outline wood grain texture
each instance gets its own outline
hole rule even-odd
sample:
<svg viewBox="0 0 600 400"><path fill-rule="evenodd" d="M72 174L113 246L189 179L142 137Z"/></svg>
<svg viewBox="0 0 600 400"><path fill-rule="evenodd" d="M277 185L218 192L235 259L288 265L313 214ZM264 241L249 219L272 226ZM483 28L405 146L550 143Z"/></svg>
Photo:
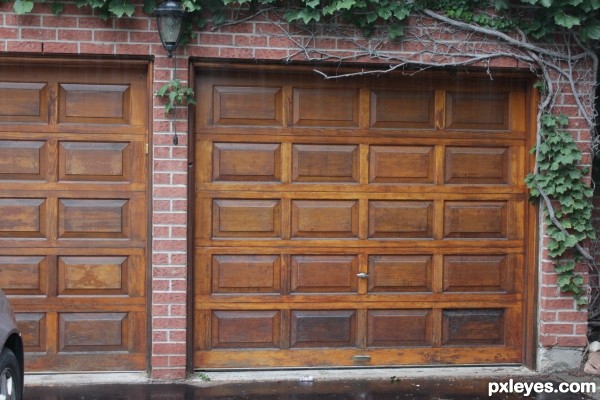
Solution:
<svg viewBox="0 0 600 400"><path fill-rule="evenodd" d="M94 371L145 370L147 353L146 288L147 220L147 162L145 147L148 138L147 65L139 63L89 61L83 64L45 59L30 62L25 71L20 65L0 63L0 260L0 286L8 294L15 309L25 344L27 371Z"/></svg>
<svg viewBox="0 0 600 400"><path fill-rule="evenodd" d="M529 212L523 180L528 167L530 80L517 78L455 80L455 76L434 73L421 79L394 75L337 82L318 80L309 71L272 68L228 71L220 68L198 68L195 137L195 177L194 296L195 320L194 367L199 368L243 368L381 366L424 364L520 363L525 361L523 324L532 316L523 312L526 295L533 292L524 278L534 267L529 258ZM215 119L214 87L233 93L249 87L235 106L264 100L254 81L271 91L261 122L242 111L237 119ZM239 329L221 332L207 323L207 313L226 313L235 321L249 321L269 315L264 322L239 322ZM256 324L256 342L243 330ZM223 149L237 151L223 161ZM228 289L216 289L225 275ZM357 361L356 356L370 355L370 361Z"/></svg>

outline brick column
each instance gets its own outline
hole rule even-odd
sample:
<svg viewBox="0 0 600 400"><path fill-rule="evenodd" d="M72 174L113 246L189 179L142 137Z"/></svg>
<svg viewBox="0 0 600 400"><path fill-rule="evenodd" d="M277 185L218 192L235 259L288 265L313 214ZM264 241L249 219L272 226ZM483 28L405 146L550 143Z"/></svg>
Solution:
<svg viewBox="0 0 600 400"><path fill-rule="evenodd" d="M187 329L191 329L187 323L187 219L188 200L187 173L188 160L187 107L177 107L177 123L173 113L164 116L164 100L154 96L153 169L153 207L152 224L153 234L152 253L151 370L151 377L155 379L183 379L186 374ZM165 83L174 78L174 59L167 59L161 46L154 46L157 56L155 63L154 92ZM183 83L187 82L187 57L177 57L178 77ZM178 144L173 144L175 128L177 128Z"/></svg>

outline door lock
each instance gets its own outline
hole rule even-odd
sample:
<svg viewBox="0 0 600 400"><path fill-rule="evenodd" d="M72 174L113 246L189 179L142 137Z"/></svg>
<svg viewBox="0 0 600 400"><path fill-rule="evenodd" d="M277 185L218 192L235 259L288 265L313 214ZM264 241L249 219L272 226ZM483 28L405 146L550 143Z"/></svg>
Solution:
<svg viewBox="0 0 600 400"><path fill-rule="evenodd" d="M357 277L362 279L366 279L370 276L366 273L362 272L357 274Z"/></svg>

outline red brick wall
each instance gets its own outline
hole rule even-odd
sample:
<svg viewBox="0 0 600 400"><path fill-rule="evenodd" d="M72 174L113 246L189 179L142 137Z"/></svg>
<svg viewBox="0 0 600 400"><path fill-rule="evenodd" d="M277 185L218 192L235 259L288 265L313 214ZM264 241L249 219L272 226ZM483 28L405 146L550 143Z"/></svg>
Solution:
<svg viewBox="0 0 600 400"><path fill-rule="evenodd" d="M187 109L178 109L179 146L172 145L174 120L164 116L163 102L155 97L153 102L152 143L152 206L152 315L151 376L160 379L179 379L186 375L186 330L189 326L186 306L188 265L187 260L187 143ZM50 3L36 3L33 13L19 17L12 12L12 3L0 3L0 54L71 55L101 55L154 57L154 91L174 77L172 60L167 59L159 40L154 19L145 15L138 6L133 18L103 21L98 17L90 15L89 9L67 5L59 18L51 14ZM305 55L274 25L266 21L244 23L219 30L205 29L184 49L178 49L178 76L184 83L187 79L189 57L236 59L304 59ZM547 347L559 346L580 347L586 344L586 311L576 309L571 298L559 293L556 287L556 276L543 248L543 239L539 260L539 345ZM421 28L435 25L428 19L413 19L407 32L407 41L399 44L383 43L381 50L392 56L402 56L415 61L433 60L431 56L421 52L428 47L420 35ZM467 51L473 48L505 50L506 46L477 35L466 35L441 26L430 31L434 37L454 52ZM588 148L590 133L574 105L574 99L567 87L557 100L563 111L572 117L571 131L586 153L584 163L589 164L590 154ZM330 56L358 56L348 61L377 61L356 51L355 43L331 36L318 40L321 51L310 54L319 60ZM527 65L510 58L497 58L482 66L530 69ZM577 81L580 90L592 92L592 84L584 78ZM441 63L460 57L450 57L437 60Z"/></svg>

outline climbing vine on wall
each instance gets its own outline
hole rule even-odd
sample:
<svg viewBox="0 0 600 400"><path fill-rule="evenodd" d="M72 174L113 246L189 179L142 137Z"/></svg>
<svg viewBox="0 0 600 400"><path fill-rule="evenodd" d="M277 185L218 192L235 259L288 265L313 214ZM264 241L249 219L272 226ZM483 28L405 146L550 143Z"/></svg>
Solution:
<svg viewBox="0 0 600 400"><path fill-rule="evenodd" d="M537 164L537 172L527 176L526 182L531 191L530 195L532 199L542 198L546 202L550 203L552 198L557 205L546 207L547 218L548 255L556 260L554 268L558 275L558 285L561 291L572 293L578 305L586 304L587 300L583 277L575 271L577 261L594 261L588 253L580 244L596 237L592 222L592 203L593 189L583 182L589 171L577 166L583 156L571 134L563 129L568 123L568 118L563 115L555 115L544 113L541 118L541 124L538 133L543 139L534 150L538 153Z"/></svg>

